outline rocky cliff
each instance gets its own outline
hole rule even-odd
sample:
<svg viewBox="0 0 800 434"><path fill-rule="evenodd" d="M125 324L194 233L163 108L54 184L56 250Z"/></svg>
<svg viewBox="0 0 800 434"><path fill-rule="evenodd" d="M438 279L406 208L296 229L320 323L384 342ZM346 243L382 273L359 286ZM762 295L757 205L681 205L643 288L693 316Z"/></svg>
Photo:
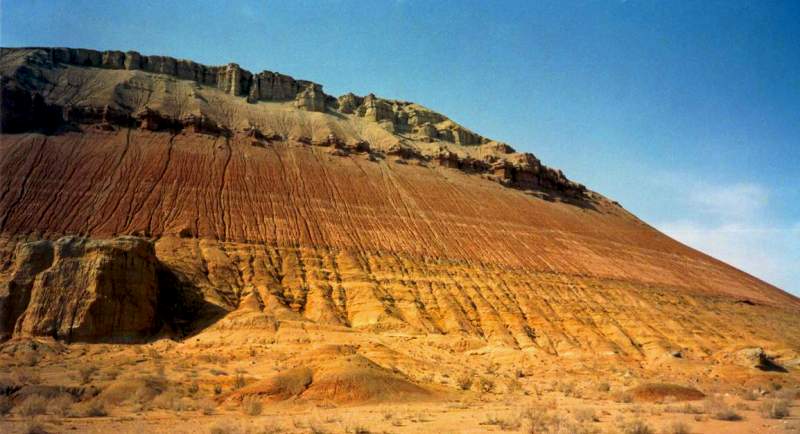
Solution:
<svg viewBox="0 0 800 434"><path fill-rule="evenodd" d="M7 338L13 335L49 336L68 341L136 341L153 334L157 325L156 316L158 293L155 253L152 244L145 240L127 237L104 241L65 237L55 242L39 241L18 244L16 248L14 272L0 293L1 336Z"/></svg>
<svg viewBox="0 0 800 434"><path fill-rule="evenodd" d="M570 357L598 353L628 359L652 359L677 352L687 359L701 358L742 341L767 349L800 347L800 337L787 331L800 327L800 301L777 288L669 239L609 200L505 144L486 139L417 104L349 94L332 99L317 85L270 73L252 74L235 66L211 67L155 56L67 49L3 49L0 61L4 110L0 146L0 313L1 336L47 335L69 340L125 339L153 334L181 311L165 332L231 333L236 330L272 335L294 327L360 332L467 336L501 346ZM102 241L130 235L151 240L154 250L132 241ZM182 307L165 314L164 303Z"/></svg>

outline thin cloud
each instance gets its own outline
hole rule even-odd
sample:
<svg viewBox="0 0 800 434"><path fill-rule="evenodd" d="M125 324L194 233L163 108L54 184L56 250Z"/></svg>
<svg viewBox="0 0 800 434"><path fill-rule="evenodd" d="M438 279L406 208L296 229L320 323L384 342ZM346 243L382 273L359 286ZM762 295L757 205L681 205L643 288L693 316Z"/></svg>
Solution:
<svg viewBox="0 0 800 434"><path fill-rule="evenodd" d="M768 191L759 185L751 183L737 183L729 185L696 185L690 193L690 201L699 207L702 212L728 220L741 221L759 217L759 213L765 209L768 201Z"/></svg>
<svg viewBox="0 0 800 434"><path fill-rule="evenodd" d="M685 218L654 224L658 229L679 241L704 252L786 290L800 295L800 289L797 282L796 270L800 270L800 222L789 224L770 224L769 211L769 191L760 185L753 183L736 183L725 185L713 185L688 181L672 184L672 189L679 200L687 204L691 215Z"/></svg>

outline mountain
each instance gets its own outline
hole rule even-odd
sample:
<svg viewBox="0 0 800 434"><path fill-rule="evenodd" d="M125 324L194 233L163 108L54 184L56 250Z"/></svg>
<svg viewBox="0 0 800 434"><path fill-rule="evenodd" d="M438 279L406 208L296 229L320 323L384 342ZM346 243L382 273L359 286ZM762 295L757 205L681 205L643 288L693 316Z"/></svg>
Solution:
<svg viewBox="0 0 800 434"><path fill-rule="evenodd" d="M753 366L767 359L782 363L800 358L800 300L752 276L670 239L614 202L506 144L482 136L421 105L369 95L327 96L321 85L272 72L251 73L234 64L213 66L140 53L62 48L3 48L0 52L2 106L0 147L0 336L3 340L45 336L68 342L150 342L158 338L245 343L255 338L347 345L378 339L400 348L417 338L421 346L454 345L460 352L484 347L537 361L604 359L620 365L653 370L674 359L712 365L738 366L742 350L763 349ZM401 381L382 371L375 375L393 385ZM360 368L373 372L379 366L369 360ZM403 382L397 390L424 393ZM340 358L352 350L330 350Z"/></svg>

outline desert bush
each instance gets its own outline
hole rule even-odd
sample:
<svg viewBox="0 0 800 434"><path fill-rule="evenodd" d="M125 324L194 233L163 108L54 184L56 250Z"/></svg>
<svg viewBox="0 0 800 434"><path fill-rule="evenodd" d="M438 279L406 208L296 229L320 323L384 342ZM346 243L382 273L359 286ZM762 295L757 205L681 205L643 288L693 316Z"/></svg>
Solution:
<svg viewBox="0 0 800 434"><path fill-rule="evenodd" d="M473 382L472 376L468 374L460 375L457 379L457 384L460 389L465 391L471 389Z"/></svg>
<svg viewBox="0 0 800 434"><path fill-rule="evenodd" d="M103 390L100 396L105 403L116 405L130 401L141 404L147 403L167 390L168 386L166 379L157 376L149 375L147 376L132 378L121 378L115 381Z"/></svg>
<svg viewBox="0 0 800 434"><path fill-rule="evenodd" d="M242 409L244 413L250 416L256 416L260 415L263 409L263 403L257 397L250 396L243 398L242 405Z"/></svg>
<svg viewBox="0 0 800 434"><path fill-rule="evenodd" d="M49 434L49 431L46 430L42 424L37 421L32 421L27 422L23 427L22 432L24 434Z"/></svg>
<svg viewBox="0 0 800 434"><path fill-rule="evenodd" d="M371 434L371 431L366 427L360 424L356 423L356 424L346 426L344 430L346 432L344 433L353 434Z"/></svg>
<svg viewBox="0 0 800 434"><path fill-rule="evenodd" d="M521 415L513 415L506 417L502 417L495 414L490 414L482 424L487 425L493 425L497 426L502 430L506 431L517 430L521 427L522 423L522 419Z"/></svg>
<svg viewBox="0 0 800 434"><path fill-rule="evenodd" d="M72 416L75 417L87 418L96 417L104 417L108 414L103 403L100 400L95 399L83 402L76 404L72 407Z"/></svg>
<svg viewBox="0 0 800 434"><path fill-rule="evenodd" d="M120 369L116 367L113 367L108 369L104 372L104 376L106 380L111 381L116 380L121 373Z"/></svg>
<svg viewBox="0 0 800 434"><path fill-rule="evenodd" d="M204 399L199 402L198 406L203 415L213 415L216 410L216 405L213 400L208 399Z"/></svg>
<svg viewBox="0 0 800 434"><path fill-rule="evenodd" d="M610 384L606 382L602 382L597 385L597 390L600 392L609 392L611 388Z"/></svg>
<svg viewBox="0 0 800 434"><path fill-rule="evenodd" d="M234 422L230 420L221 420L214 423L209 429L209 434L238 434L243 432L241 426Z"/></svg>
<svg viewBox="0 0 800 434"><path fill-rule="evenodd" d="M790 401L800 399L800 388L785 388L775 393L776 398Z"/></svg>
<svg viewBox="0 0 800 434"><path fill-rule="evenodd" d="M706 399L704 403L705 411L714 419L726 421L737 421L743 418L733 409L728 406L721 397L715 396Z"/></svg>
<svg viewBox="0 0 800 434"><path fill-rule="evenodd" d="M481 377L479 384L481 392L486 393L490 393L494 391L495 389L495 382L492 380L486 377Z"/></svg>
<svg viewBox="0 0 800 434"><path fill-rule="evenodd" d="M154 407L168 410L179 411L187 411L192 409L192 406L189 401L185 399L180 391L173 389L169 389L169 390L156 396L152 401Z"/></svg>
<svg viewBox="0 0 800 434"><path fill-rule="evenodd" d="M21 361L25 366L33 367L37 366L40 361L39 355L32 351L28 351L22 356Z"/></svg>
<svg viewBox="0 0 800 434"><path fill-rule="evenodd" d="M741 398L748 401L755 401L759 398L758 397L757 393L753 390L751 389L747 389L749 390L745 390L741 395Z"/></svg>
<svg viewBox="0 0 800 434"><path fill-rule="evenodd" d="M782 419L788 417L790 414L789 405L789 401L782 399L770 399L763 402L761 406L761 412L763 416L768 418L775 419Z"/></svg>
<svg viewBox="0 0 800 434"><path fill-rule="evenodd" d="M72 407L74 403L74 399L68 395L60 395L50 400L47 404L47 413L63 417L69 417L72 412Z"/></svg>
<svg viewBox="0 0 800 434"><path fill-rule="evenodd" d="M508 380L506 388L506 392L510 394L522 393L523 389L522 384L518 379L514 378Z"/></svg>
<svg viewBox="0 0 800 434"><path fill-rule="evenodd" d="M598 422L599 420L596 414L594 409L586 407L582 407L575 410L574 415L575 419L579 422L583 423L584 422Z"/></svg>
<svg viewBox="0 0 800 434"><path fill-rule="evenodd" d="M685 423L681 421L674 421L666 426L663 431L664 434L690 434L691 430L689 426Z"/></svg>
<svg viewBox="0 0 800 434"><path fill-rule="evenodd" d="M189 385L187 390L190 395L196 395L199 391L199 386L197 382L195 381L194 381Z"/></svg>
<svg viewBox="0 0 800 434"><path fill-rule="evenodd" d="M703 414L703 409L696 407L690 403L687 402L680 406L665 406L665 412L670 413L697 414Z"/></svg>
<svg viewBox="0 0 800 434"><path fill-rule="evenodd" d="M214 394L216 395L220 395L222 392L222 386L219 384L215 384L214 387Z"/></svg>
<svg viewBox="0 0 800 434"><path fill-rule="evenodd" d="M233 389L236 390L243 388L246 384L245 376L241 373L237 373L234 377L233 384Z"/></svg>
<svg viewBox="0 0 800 434"><path fill-rule="evenodd" d="M12 402L9 397L8 397L4 395L0 396L0 416L4 416L9 414L14 407Z"/></svg>
<svg viewBox="0 0 800 434"><path fill-rule="evenodd" d="M11 381L18 385L24 386L25 385L37 385L41 383L41 378L38 373L24 369L18 369L12 373L11 377Z"/></svg>
<svg viewBox="0 0 800 434"><path fill-rule="evenodd" d="M563 382L559 383L558 388L559 392L560 392L566 396L572 396L575 392L576 391L576 387L575 383L571 382Z"/></svg>
<svg viewBox="0 0 800 434"><path fill-rule="evenodd" d="M20 415L27 417L32 417L38 415L45 414L47 406L47 402L45 398L41 396L37 395L31 395L22 402L16 408Z"/></svg>
<svg viewBox="0 0 800 434"><path fill-rule="evenodd" d="M82 384L87 384L91 382L93 375L97 372L98 368L94 366L84 366L79 369L79 377Z"/></svg>
<svg viewBox="0 0 800 434"><path fill-rule="evenodd" d="M620 431L625 434L654 434L653 430L647 423L642 420L637 419L632 421L624 423L620 428Z"/></svg>
<svg viewBox="0 0 800 434"><path fill-rule="evenodd" d="M627 391L623 392L620 392L615 395L615 400L620 403L632 403L634 399L634 398L633 394Z"/></svg>

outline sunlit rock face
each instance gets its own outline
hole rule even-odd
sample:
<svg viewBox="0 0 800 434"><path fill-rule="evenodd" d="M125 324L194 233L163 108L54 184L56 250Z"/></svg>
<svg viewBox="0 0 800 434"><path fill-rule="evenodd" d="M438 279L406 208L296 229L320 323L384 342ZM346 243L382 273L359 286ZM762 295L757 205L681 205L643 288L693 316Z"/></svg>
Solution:
<svg viewBox="0 0 800 434"><path fill-rule="evenodd" d="M666 237L609 200L527 154L467 130L446 117L414 103L348 94L337 99L324 94L320 85L269 72L253 74L234 64L214 67L159 56L66 49L3 49L1 59L3 102L0 157L0 338L47 336L69 341L125 341L163 334L179 338L189 333L246 330L250 333L275 334L289 323L367 335L393 333L464 336L494 345L562 357L599 355L628 360L654 359L676 353L685 359L701 359L743 340L765 350L800 347L800 304L797 298Z"/></svg>

